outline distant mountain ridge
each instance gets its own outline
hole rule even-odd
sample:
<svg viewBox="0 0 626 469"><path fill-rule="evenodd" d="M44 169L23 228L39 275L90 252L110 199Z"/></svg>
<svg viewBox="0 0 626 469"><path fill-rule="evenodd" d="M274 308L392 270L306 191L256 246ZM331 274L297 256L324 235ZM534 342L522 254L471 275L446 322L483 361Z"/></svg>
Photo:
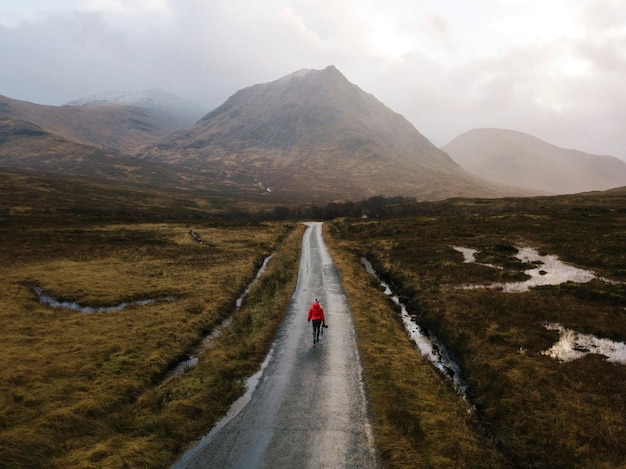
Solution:
<svg viewBox="0 0 626 469"><path fill-rule="evenodd" d="M110 106L114 105L143 108L155 111L168 116L172 122L171 128L175 130L186 128L192 126L206 113L206 109L194 102L186 100L165 91L157 89L149 89L136 92L108 92L96 94L73 100L67 103L66 106Z"/></svg>
<svg viewBox="0 0 626 469"><path fill-rule="evenodd" d="M37 171L43 174L57 174L87 177L98 180L113 181L121 185L128 183L149 186L189 184L189 178L185 178L181 173L166 165L159 165L110 153L95 147L81 144L50 132L33 123L16 119L0 117L0 168Z"/></svg>
<svg viewBox="0 0 626 469"><path fill-rule="evenodd" d="M402 195L432 200L455 196L473 196L496 197L507 195L523 195L523 191L486 182L467 173L444 152L437 148L402 116L392 111L375 98L348 81L333 65L321 70L301 70L269 83L255 85L239 91L189 129L177 132L154 144L142 148L136 153L140 158L209 173L216 177L242 184L258 180L285 194L296 194L300 198L340 200L364 198L375 195Z"/></svg>
<svg viewBox="0 0 626 469"><path fill-rule="evenodd" d="M63 175L88 178L124 186L128 184L152 187L215 187L217 182L194 176L168 166L143 161L127 156L131 149L166 135L180 127L172 122L172 112L155 109L159 106L167 109L168 105L140 106L109 102L87 103L82 105L50 106L35 104L0 96L0 168L33 171L51 175Z"/></svg>
<svg viewBox="0 0 626 469"><path fill-rule="evenodd" d="M75 105L55 106L40 105L0 96L0 118L9 118L31 123L40 127L44 130L80 144L92 146L104 150L127 155L136 147L161 138L176 130L188 127L202 115L196 110L185 110L185 105L174 97L163 92L151 92L136 95L133 101L128 94L126 102L121 101L119 95L113 99L106 99L101 94L99 99L93 97L77 101Z"/></svg>
<svg viewBox="0 0 626 469"><path fill-rule="evenodd" d="M442 147L461 166L475 175L504 184L512 184L553 194L570 194L588 191L605 190L626 185L626 162L611 156L593 155L575 150L561 148L524 133L511 130L482 128L472 130L461 135Z"/></svg>
<svg viewBox="0 0 626 469"><path fill-rule="evenodd" d="M603 157L562 149L520 132L481 128L461 135L440 150L403 117L349 81L333 65L321 70L303 69L276 80L241 89L212 111L202 117L200 110L169 94L154 89L138 93L106 93L72 101L64 106L44 106L0 96L0 166L138 182L145 178L146 184L174 184L177 188L200 187L231 195L263 195L277 202L300 203L359 200L378 195L413 197L419 200L439 200L452 197L474 197L493 198L579 192L626 186L626 163L612 157Z"/></svg>

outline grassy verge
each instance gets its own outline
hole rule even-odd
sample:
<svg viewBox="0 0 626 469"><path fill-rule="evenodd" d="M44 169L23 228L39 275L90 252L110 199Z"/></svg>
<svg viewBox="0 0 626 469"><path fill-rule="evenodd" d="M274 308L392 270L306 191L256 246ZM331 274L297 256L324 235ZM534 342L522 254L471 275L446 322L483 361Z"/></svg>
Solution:
<svg viewBox="0 0 626 469"><path fill-rule="evenodd" d="M350 302L358 337L359 349L363 362L377 445L386 468L430 467L435 468L468 467L507 467L494 446L482 433L466 403L462 401L443 376L422 356L408 337L400 320L390 301L360 263L358 252L353 250L351 245L334 236L327 236L328 245L342 278L342 283Z"/></svg>
<svg viewBox="0 0 626 469"><path fill-rule="evenodd" d="M205 433L242 391L244 378L262 361L295 279L302 232L293 225L273 224L188 225L139 223L123 225L86 225L67 227L34 225L0 231L2 246L0 276L3 280L0 295L0 365L0 457L3 467L161 467L174 459L186 443ZM203 337L233 311L235 300L254 276L264 257L276 251L266 273L237 315L231 329L202 358L196 369L161 384L166 371L195 349ZM76 302L84 306L108 306L128 301L152 298L158 300L145 306L133 306L118 312L88 314L39 304L30 286L38 285L45 293L60 300ZM191 228L206 242L200 245L189 234ZM240 340L236 333L245 331L246 340Z"/></svg>

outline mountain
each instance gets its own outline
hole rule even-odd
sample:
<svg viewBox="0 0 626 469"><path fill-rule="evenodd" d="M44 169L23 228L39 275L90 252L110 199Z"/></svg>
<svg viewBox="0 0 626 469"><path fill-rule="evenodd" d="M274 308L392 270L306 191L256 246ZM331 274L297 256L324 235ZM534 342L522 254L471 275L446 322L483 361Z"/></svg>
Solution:
<svg viewBox="0 0 626 469"><path fill-rule="evenodd" d="M96 107L103 106L114 106L138 108L153 112L163 122L163 127L170 131L187 128L193 125L206 113L206 109L194 102L186 100L165 91L156 89L150 89L133 93L123 92L114 92L102 93L85 97L68 102L66 106Z"/></svg>
<svg viewBox="0 0 626 469"><path fill-rule="evenodd" d="M444 152L436 147L403 117L389 109L374 97L351 83L332 65L323 70L302 70L272 82L252 86L239 91L189 129L177 132L136 152L140 158L190 169L241 185L258 184L261 190L277 191L280 195L303 200L354 200L376 195L400 195L432 200L456 196L498 197L508 195L529 195L530 191L523 191L486 182L466 172Z"/></svg>
<svg viewBox="0 0 626 469"><path fill-rule="evenodd" d="M561 148L521 132L501 129L474 129L457 137L441 148L464 168L477 176L503 184L513 184L527 188L554 194L567 194L598 190L603 190L626 185L626 163L616 157L593 155L574 150Z"/></svg>
<svg viewBox="0 0 626 469"><path fill-rule="evenodd" d="M95 96L76 101L64 106L49 106L30 103L0 96L0 118L8 118L31 123L46 131L74 142L112 152L126 154L138 146L157 140L174 131L190 126L201 117L202 113L182 101L164 92L149 91L133 95L113 94Z"/></svg>
<svg viewBox="0 0 626 469"><path fill-rule="evenodd" d="M111 153L92 146L77 143L62 136L50 132L31 122L8 118L0 116L0 168L8 169L33 170L41 173L88 177L92 179L115 181L121 184L130 184L159 187L165 186L174 187L189 187L195 185L207 186L207 180L197 182L195 175L188 175L169 166L152 163Z"/></svg>

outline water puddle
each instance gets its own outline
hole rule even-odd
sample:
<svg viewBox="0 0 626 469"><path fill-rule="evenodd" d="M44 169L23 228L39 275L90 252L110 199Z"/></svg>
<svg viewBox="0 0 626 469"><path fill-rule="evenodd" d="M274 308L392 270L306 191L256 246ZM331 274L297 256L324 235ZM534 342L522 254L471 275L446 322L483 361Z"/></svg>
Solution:
<svg viewBox="0 0 626 469"><path fill-rule="evenodd" d="M537 250L529 247L518 248L517 259L525 263L534 265L533 267L523 272L531 278L525 281L505 283L497 283L485 285L467 285L461 288L467 289L486 288L501 288L503 292L512 293L525 292L534 287L550 285L557 285L568 282L581 283L586 283L598 277L592 272L588 270L578 268L560 261L555 255L540 255ZM468 248L453 247L453 249L463 253L465 258L465 262L475 262L474 254L479 251ZM602 278L601 279L608 282L609 280Z"/></svg>
<svg viewBox="0 0 626 469"><path fill-rule="evenodd" d="M196 232L192 230L189 230L189 234L195 242L199 243L200 244L205 244L205 242L202 238L201 235Z"/></svg>
<svg viewBox="0 0 626 469"><path fill-rule="evenodd" d="M160 299L153 298L128 302L124 302L116 305L96 307L82 306L75 302L65 301L61 301L44 293L40 287L36 286L31 286L31 290L35 293L40 303L56 308L61 308L68 309L86 314L104 313L121 311L131 306L137 305L141 306L149 304L159 300ZM170 297L166 297L164 301L175 301Z"/></svg>
<svg viewBox="0 0 626 469"><path fill-rule="evenodd" d="M172 370L167 374L164 380L165 381L173 376L179 375L183 373L187 370L196 366L199 360L198 356L192 356L192 357L181 362Z"/></svg>
<svg viewBox="0 0 626 469"><path fill-rule="evenodd" d="M589 354L597 354L605 356L608 361L622 364L626 364L626 343L622 342L617 342L607 339L599 338L589 334L583 334L573 330L565 328L558 324L551 323L545 325L546 329L558 331L560 335L559 341L550 348L542 353L562 362L567 362L579 359Z"/></svg>
<svg viewBox="0 0 626 469"><path fill-rule="evenodd" d="M267 266L273 255L273 253L264 259L263 263L252 282L250 283L240 297L236 300L234 312L219 325L214 328L212 332L205 337L196 351L187 359L181 362L165 376L164 382L174 376L182 374L187 370L196 366L199 360L199 357L204 350L212 345L226 328L230 326L233 316L241 307L245 298L266 270Z"/></svg>
<svg viewBox="0 0 626 469"><path fill-rule="evenodd" d="M541 256L534 248L519 248L516 258L523 262L535 266L523 272L531 278L522 282L500 283L485 285L468 285L461 288L467 289L484 288L500 288L505 292L526 292L532 287L548 285L557 285L568 282L581 283L586 283L596 278L608 283L619 283L608 279L596 276L593 272L563 263L554 255ZM626 364L626 344L567 329L560 325L551 323L544 326L549 330L559 331L560 337L558 342L550 348L542 353L562 362L577 360L589 354L598 354L606 357L607 361ZM476 263L475 255L480 251L475 249L456 246L450 246L463 254L465 263ZM488 264L479 264L493 267Z"/></svg>
<svg viewBox="0 0 626 469"><path fill-rule="evenodd" d="M467 384L462 380L459 366L450 357L444 345L433 335L425 333L419 325L414 320L408 312L405 305L401 302L398 296L393 293L390 287L386 282L382 281L373 268L371 264L365 257L360 260L365 267L367 272L378 280L381 286L385 289L384 293L389 296L394 303L401 308L401 317L404 325L410 337L416 344L422 355L426 357L435 367L440 372L451 379L456 390L466 400Z"/></svg>
<svg viewBox="0 0 626 469"><path fill-rule="evenodd" d="M480 251L476 249L464 247L456 246L450 246L455 250L463 254L464 258L464 263L474 263L484 266L497 269L502 269L502 267L496 266L492 264L488 264L482 263L477 262L475 257Z"/></svg>

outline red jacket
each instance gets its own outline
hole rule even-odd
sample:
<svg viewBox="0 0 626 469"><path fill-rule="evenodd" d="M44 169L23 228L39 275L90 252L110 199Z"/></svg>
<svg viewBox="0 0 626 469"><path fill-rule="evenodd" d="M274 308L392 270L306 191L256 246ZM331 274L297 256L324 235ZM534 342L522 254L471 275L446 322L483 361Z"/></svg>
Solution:
<svg viewBox="0 0 626 469"><path fill-rule="evenodd" d="M307 321L316 320L322 320L323 323L325 323L324 311L321 305L317 302L314 302L309 309L308 313L308 317Z"/></svg>

